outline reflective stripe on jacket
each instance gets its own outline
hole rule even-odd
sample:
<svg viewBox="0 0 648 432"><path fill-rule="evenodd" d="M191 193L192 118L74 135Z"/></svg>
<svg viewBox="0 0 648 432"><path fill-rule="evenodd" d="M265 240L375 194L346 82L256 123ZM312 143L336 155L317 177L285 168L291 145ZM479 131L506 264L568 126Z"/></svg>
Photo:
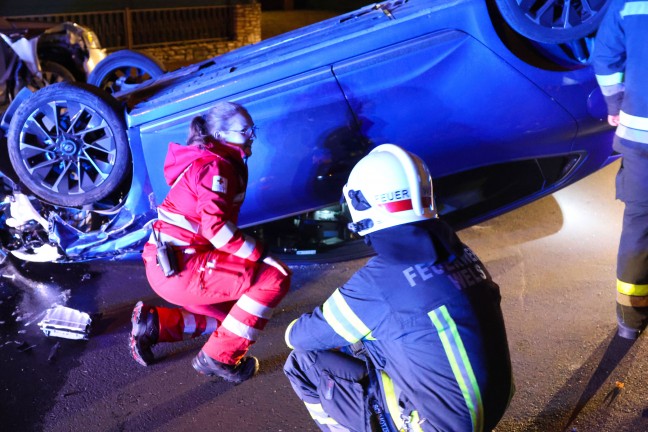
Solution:
<svg viewBox="0 0 648 432"><path fill-rule="evenodd" d="M616 132L620 139L635 143L648 144L648 80L645 76L648 72L648 1L636 1L614 0L599 28L592 57L592 63L595 73L608 107L608 115L620 115L620 124Z"/></svg>
<svg viewBox="0 0 648 432"><path fill-rule="evenodd" d="M251 261L256 261L262 256L262 247L254 238L243 233L237 226L239 211L244 199L247 179L247 168L239 156L222 145L216 147L213 152L195 145L187 146L171 143L165 163L165 176L169 184L173 186L165 199L158 208L158 221L153 225L159 233L161 240L176 245L189 246L211 246L223 252Z"/></svg>

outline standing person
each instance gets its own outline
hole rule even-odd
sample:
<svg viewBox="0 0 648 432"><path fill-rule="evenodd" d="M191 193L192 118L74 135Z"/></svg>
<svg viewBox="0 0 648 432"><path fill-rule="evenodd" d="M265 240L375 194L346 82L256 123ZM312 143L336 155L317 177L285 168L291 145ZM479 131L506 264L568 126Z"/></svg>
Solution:
<svg viewBox="0 0 648 432"><path fill-rule="evenodd" d="M164 166L165 177L171 188L166 198L158 208L158 218L153 225L153 233L144 248L143 257L149 282L158 296L182 308L155 307L138 302L133 311L130 349L135 360L146 367L154 361L152 346L161 342L172 342L207 334L212 334L191 364L197 371L206 375L215 375L232 382L241 382L252 377L258 369L258 359L245 355L263 329L274 309L289 289L289 270L279 261L266 254L261 244L236 227L239 211L245 196L248 172L246 163L255 135L255 127L248 111L240 105L232 102L221 102L209 110L205 116L197 116L191 121L188 145L170 143Z"/></svg>
<svg viewBox="0 0 648 432"><path fill-rule="evenodd" d="M376 400L390 414L377 422L383 427L391 417L392 430L467 431L491 430L498 423L507 407L513 391L510 359L500 301L499 289L477 257L436 214L429 171L419 158L392 144L377 147L357 163L350 175L343 192L354 222L349 227L366 238L377 254L343 286L335 290L323 305L295 320L286 330L286 342L293 350L283 368L293 388L322 431L368 431L377 426L369 410Z"/></svg>
<svg viewBox="0 0 648 432"><path fill-rule="evenodd" d="M609 124L617 127L612 148L622 154L622 164L616 178L616 197L625 203L622 230L617 260L617 315L619 336L635 340L648 324L648 4L644 1L632 1L614 0L598 31L592 61L596 76L607 104Z"/></svg>

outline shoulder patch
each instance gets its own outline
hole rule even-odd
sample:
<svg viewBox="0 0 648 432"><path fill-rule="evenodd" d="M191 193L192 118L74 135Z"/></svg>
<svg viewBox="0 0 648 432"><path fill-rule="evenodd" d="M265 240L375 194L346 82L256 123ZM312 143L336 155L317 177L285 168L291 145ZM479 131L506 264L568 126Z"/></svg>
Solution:
<svg viewBox="0 0 648 432"><path fill-rule="evenodd" d="M212 180L212 191L217 192L223 193L227 193L227 186L228 182L227 178L221 176L215 175Z"/></svg>

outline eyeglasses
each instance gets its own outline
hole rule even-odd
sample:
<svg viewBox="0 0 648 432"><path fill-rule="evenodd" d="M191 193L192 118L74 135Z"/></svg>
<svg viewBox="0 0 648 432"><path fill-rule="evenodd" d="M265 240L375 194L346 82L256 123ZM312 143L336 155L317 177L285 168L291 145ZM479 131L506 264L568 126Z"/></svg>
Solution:
<svg viewBox="0 0 648 432"><path fill-rule="evenodd" d="M226 130L222 132L231 132L240 134L248 138L256 138L256 133L258 129L259 128L255 125L251 125L246 127L241 130Z"/></svg>

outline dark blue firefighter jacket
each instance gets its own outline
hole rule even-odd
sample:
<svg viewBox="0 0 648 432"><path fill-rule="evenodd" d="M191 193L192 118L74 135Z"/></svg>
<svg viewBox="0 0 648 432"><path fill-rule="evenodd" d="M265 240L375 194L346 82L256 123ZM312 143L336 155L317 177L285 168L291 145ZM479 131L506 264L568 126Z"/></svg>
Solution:
<svg viewBox="0 0 648 432"><path fill-rule="evenodd" d="M423 430L464 431L492 430L503 414L512 394L511 366L500 302L499 288L492 280L484 266L470 249L462 243L451 228L445 222L435 219L381 230L368 235L377 254L343 286L335 290L322 306L294 321L286 331L287 344L297 350L324 350L350 345L362 339L375 365L389 375L405 400L418 411Z"/></svg>

